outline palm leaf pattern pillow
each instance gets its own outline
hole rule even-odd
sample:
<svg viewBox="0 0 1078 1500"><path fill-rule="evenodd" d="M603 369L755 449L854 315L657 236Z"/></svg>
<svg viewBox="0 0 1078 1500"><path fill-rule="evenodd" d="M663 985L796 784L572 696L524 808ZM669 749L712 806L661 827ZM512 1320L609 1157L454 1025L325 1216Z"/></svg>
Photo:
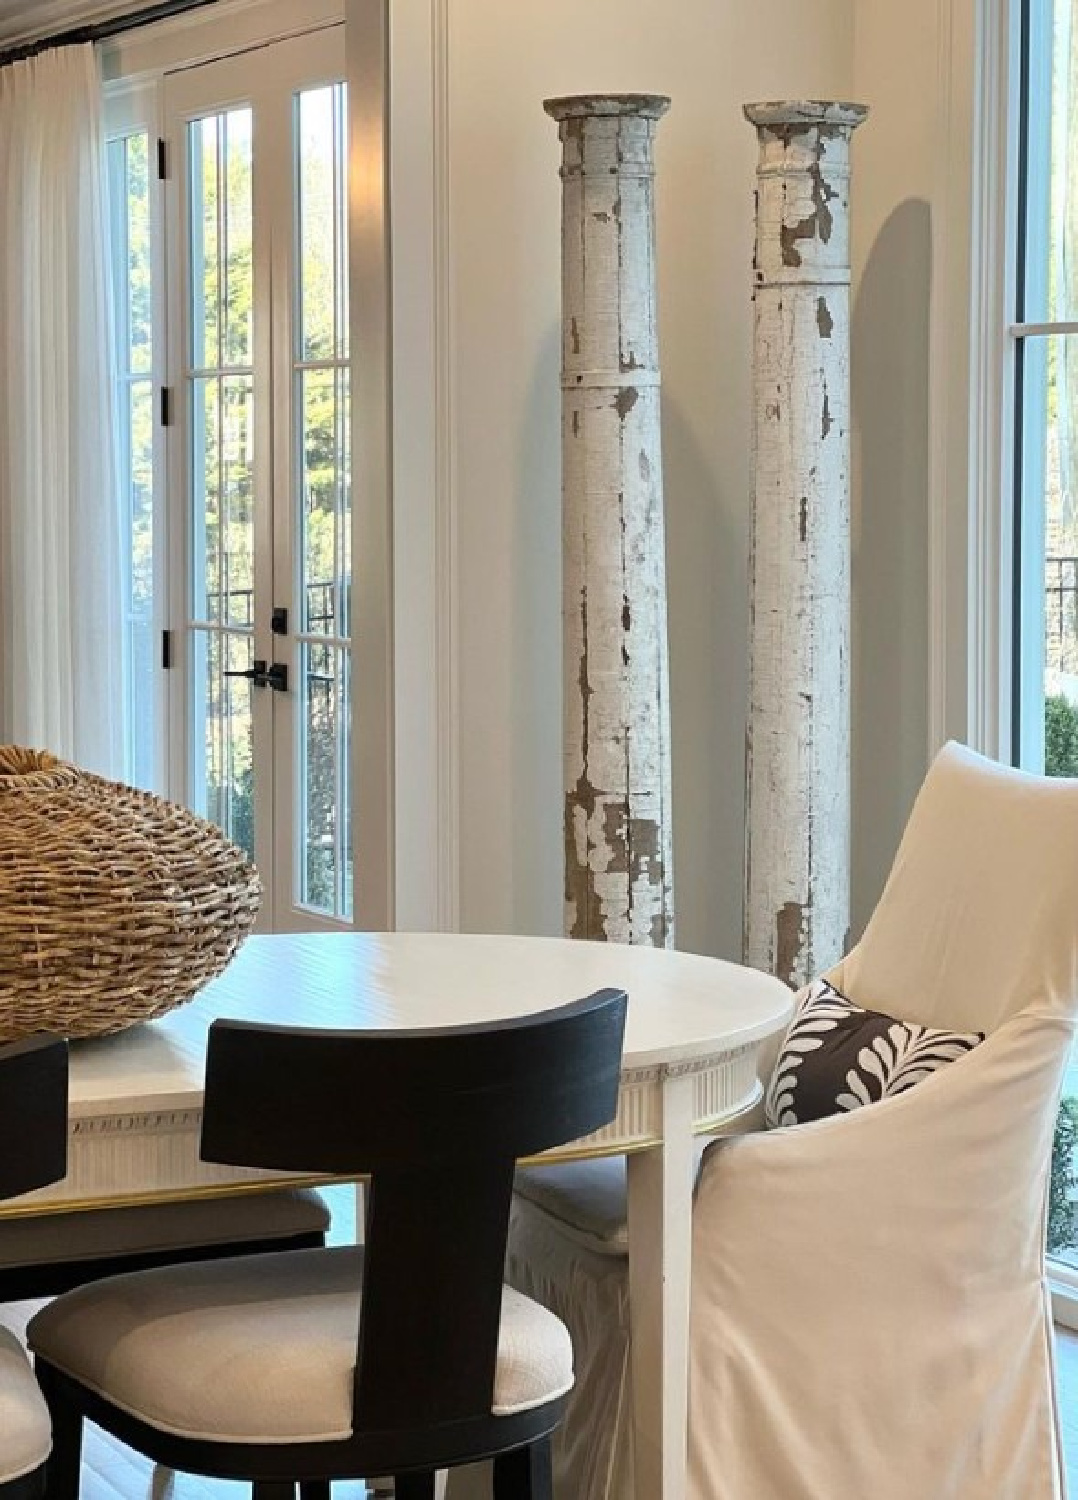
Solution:
<svg viewBox="0 0 1078 1500"><path fill-rule="evenodd" d="M765 1117L768 1127L792 1125L850 1110L905 1092L937 1069L956 1060L984 1040L984 1033L961 1033L902 1022L890 1016L855 1005L824 979L813 981L798 994L795 1011L766 1094Z"/></svg>

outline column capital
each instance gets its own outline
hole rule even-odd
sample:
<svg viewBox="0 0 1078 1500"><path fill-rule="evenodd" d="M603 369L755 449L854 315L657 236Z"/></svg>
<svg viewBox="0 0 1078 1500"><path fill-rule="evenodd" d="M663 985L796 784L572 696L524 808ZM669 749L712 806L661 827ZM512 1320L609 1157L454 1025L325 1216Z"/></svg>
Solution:
<svg viewBox="0 0 1078 1500"><path fill-rule="evenodd" d="M746 119L760 129L802 128L827 127L843 129L851 132L868 116L868 106L842 101L796 100L792 101L770 101L744 104L743 111Z"/></svg>
<svg viewBox="0 0 1078 1500"><path fill-rule="evenodd" d="M542 103L547 114L558 121L587 118L630 117L657 119L667 112L671 102L669 96L637 93L593 94L549 98Z"/></svg>

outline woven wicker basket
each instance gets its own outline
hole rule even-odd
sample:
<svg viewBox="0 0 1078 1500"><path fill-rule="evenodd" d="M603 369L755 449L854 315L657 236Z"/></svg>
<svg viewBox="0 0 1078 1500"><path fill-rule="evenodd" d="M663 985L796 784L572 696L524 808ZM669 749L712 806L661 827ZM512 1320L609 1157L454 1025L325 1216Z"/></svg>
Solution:
<svg viewBox="0 0 1078 1500"><path fill-rule="evenodd" d="M0 745L0 1042L44 1030L72 1037L109 1033L163 1014L187 1000L225 967L256 920L261 890L256 868L216 827L176 805L139 790L97 777L43 752Z"/></svg>

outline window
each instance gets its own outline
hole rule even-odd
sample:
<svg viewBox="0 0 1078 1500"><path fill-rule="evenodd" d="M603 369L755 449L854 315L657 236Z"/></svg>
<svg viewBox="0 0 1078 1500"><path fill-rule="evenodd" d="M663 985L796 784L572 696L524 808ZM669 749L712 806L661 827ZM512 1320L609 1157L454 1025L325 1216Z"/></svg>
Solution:
<svg viewBox="0 0 1078 1500"><path fill-rule="evenodd" d="M1013 483L1012 734L1015 760L1029 770L1078 777L1078 3L1074 0L1020 0L1015 34L1018 68L1013 273L1011 279L1008 356L1013 384ZM1048 1250L1078 1278L1078 1221L1075 1214L1074 1160L1078 1123L1078 1053L1066 1074L1062 1111L1057 1129Z"/></svg>

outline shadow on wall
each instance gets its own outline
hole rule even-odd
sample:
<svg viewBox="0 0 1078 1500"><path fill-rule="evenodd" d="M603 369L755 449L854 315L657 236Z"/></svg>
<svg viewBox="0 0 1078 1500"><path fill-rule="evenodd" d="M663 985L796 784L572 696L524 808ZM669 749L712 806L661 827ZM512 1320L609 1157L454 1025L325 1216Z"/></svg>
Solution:
<svg viewBox="0 0 1078 1500"><path fill-rule="evenodd" d="M899 205L883 224L862 271L852 314L851 355L855 472L853 507L852 696L852 932L857 938L881 890L927 761L928 503L931 242L929 205L915 198Z"/></svg>
<svg viewBox="0 0 1078 1500"><path fill-rule="evenodd" d="M740 960L744 840L744 751L747 691L748 614L747 533L740 521L747 516L747 498L740 494L724 505L721 482L668 386L663 404L663 450L668 593L676 947Z"/></svg>

